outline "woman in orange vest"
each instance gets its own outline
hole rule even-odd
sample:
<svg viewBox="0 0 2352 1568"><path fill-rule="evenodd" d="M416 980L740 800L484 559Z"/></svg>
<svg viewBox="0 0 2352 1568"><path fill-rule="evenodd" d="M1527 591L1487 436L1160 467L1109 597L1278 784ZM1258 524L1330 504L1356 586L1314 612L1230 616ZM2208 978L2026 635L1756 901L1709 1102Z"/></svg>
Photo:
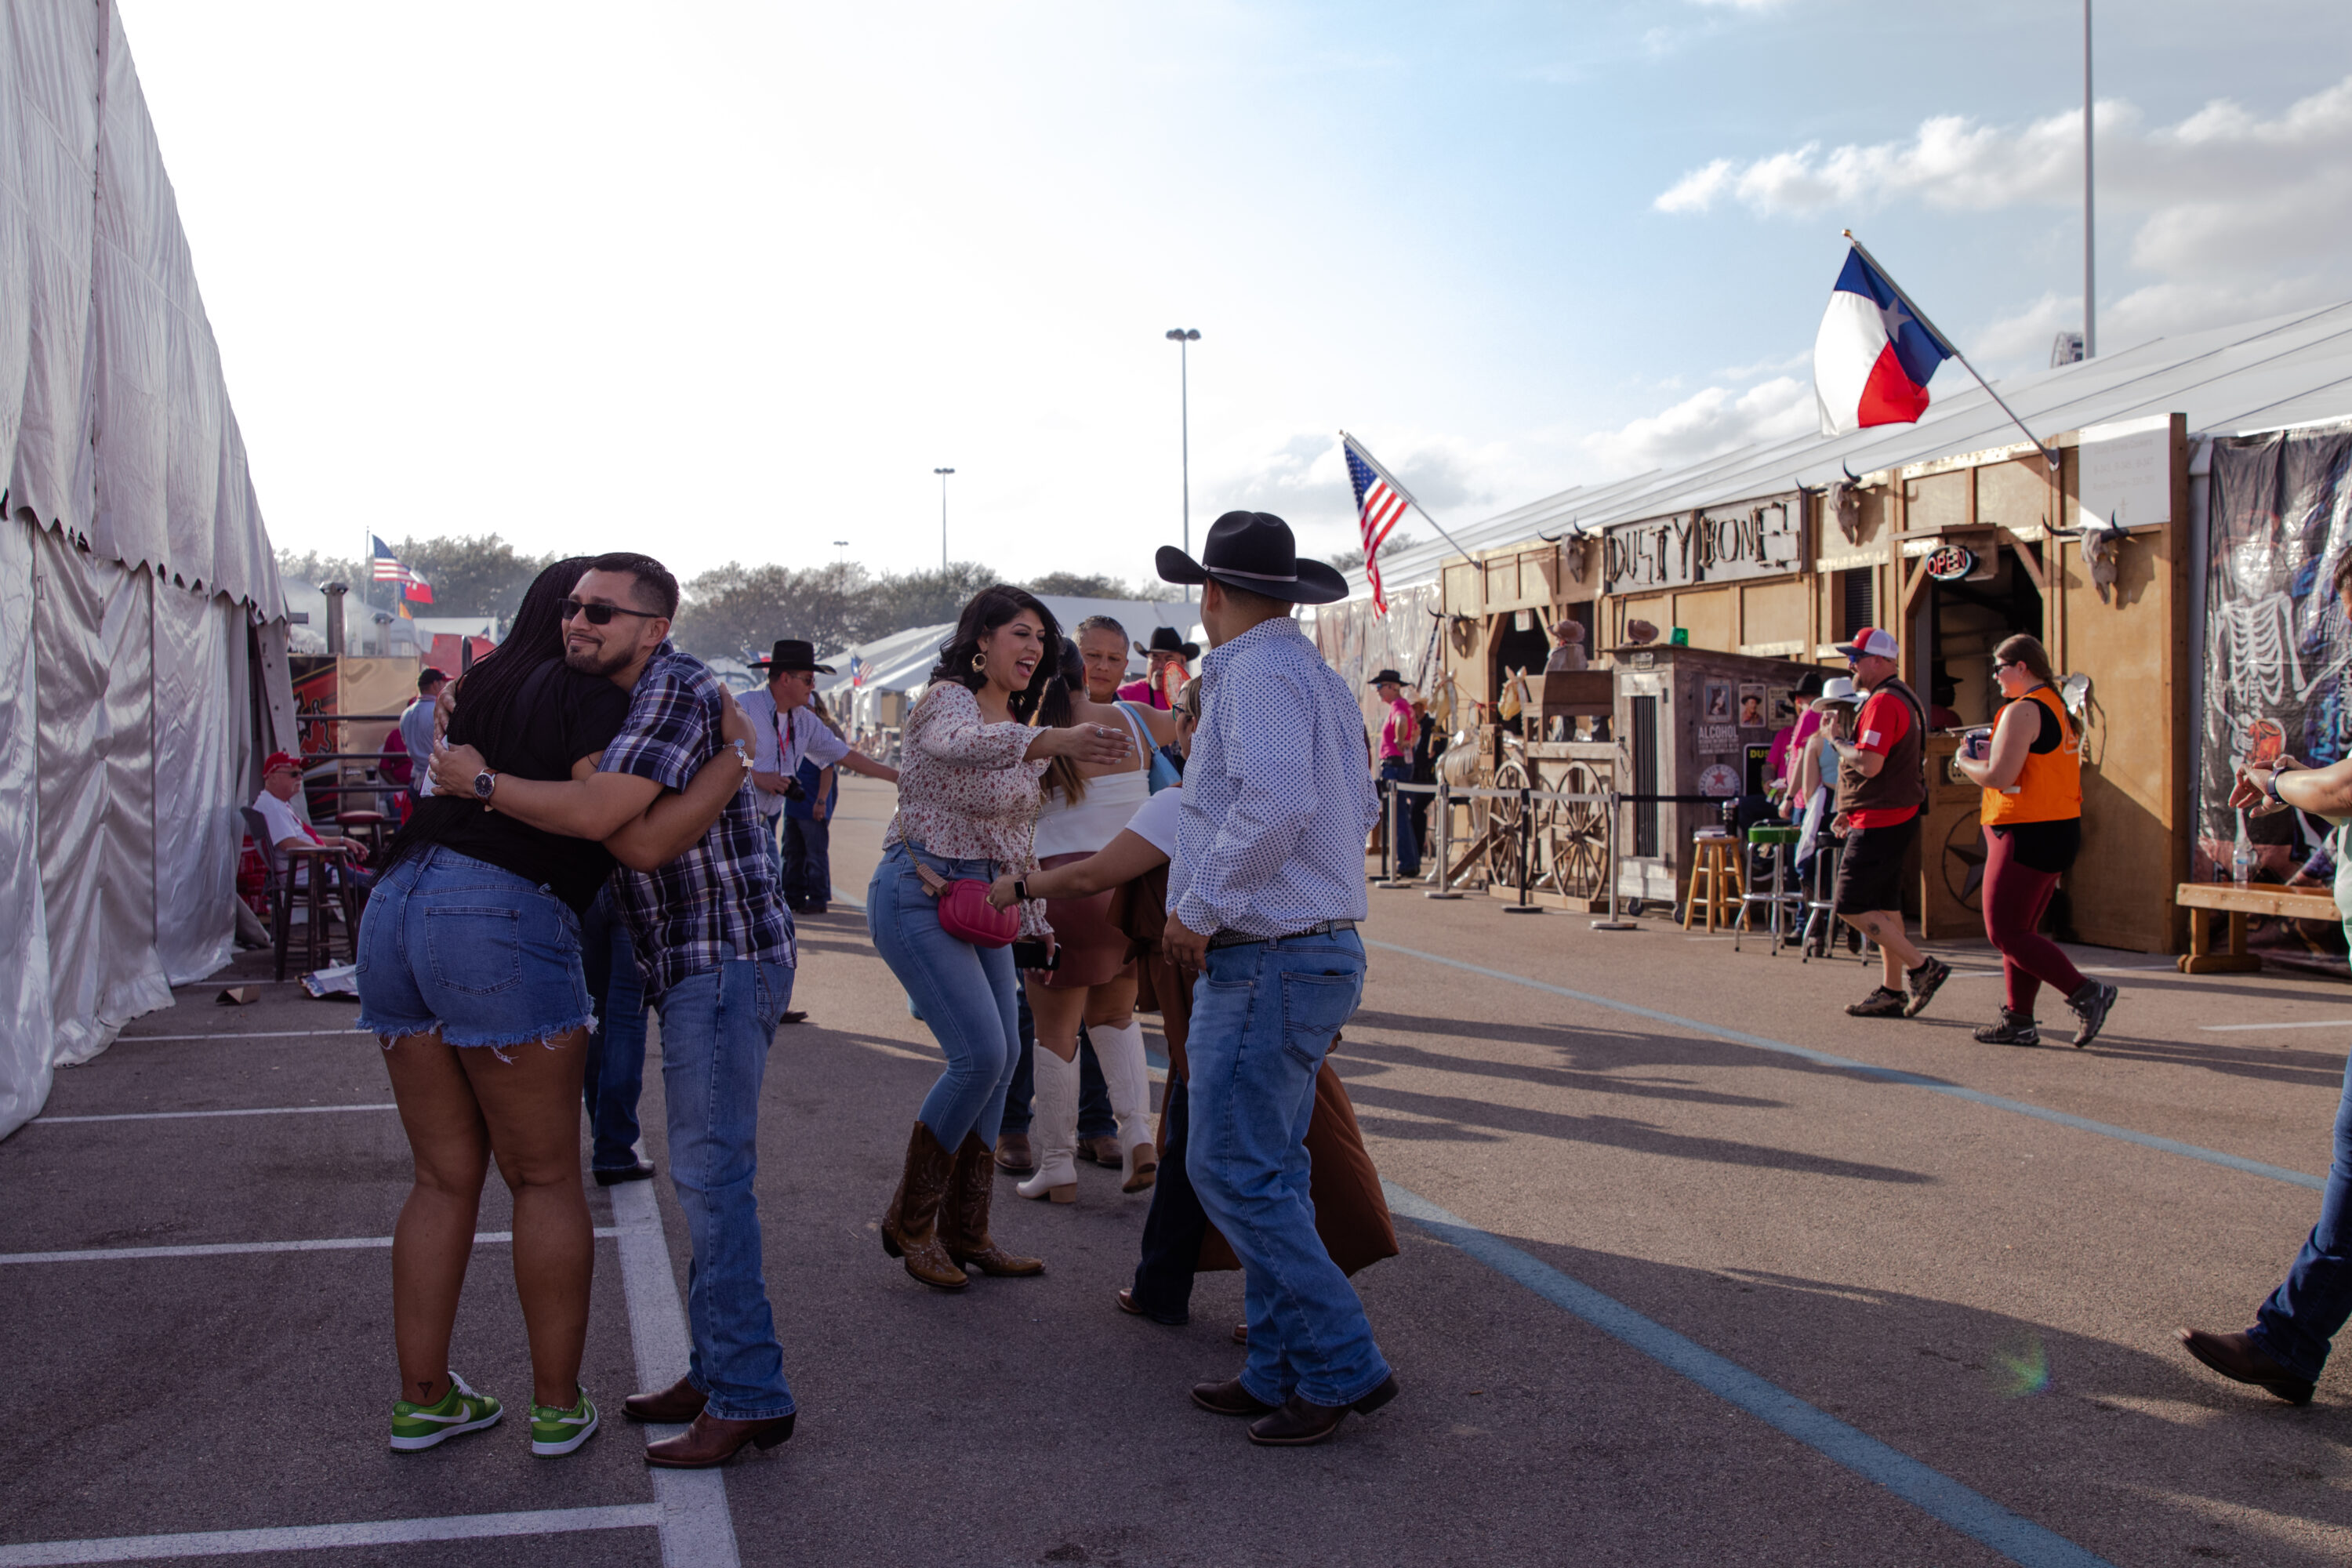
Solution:
<svg viewBox="0 0 2352 1568"><path fill-rule="evenodd" d="M2061 992L2078 1022L2072 1044L2084 1047L2097 1035L2118 994L2116 986L2087 979L2039 928L2062 875L2074 863L2081 845L2080 737L2060 698L2047 653L2036 637L2020 634L2003 640L1994 653L1994 676L2005 700L1987 746L1979 736L1954 762L1958 770L1980 786L1986 857L1981 896L1988 938L2002 956L2006 994L2000 1021L1974 1033L1979 1042L2033 1047L2041 1042L2032 1007L2043 983Z"/></svg>

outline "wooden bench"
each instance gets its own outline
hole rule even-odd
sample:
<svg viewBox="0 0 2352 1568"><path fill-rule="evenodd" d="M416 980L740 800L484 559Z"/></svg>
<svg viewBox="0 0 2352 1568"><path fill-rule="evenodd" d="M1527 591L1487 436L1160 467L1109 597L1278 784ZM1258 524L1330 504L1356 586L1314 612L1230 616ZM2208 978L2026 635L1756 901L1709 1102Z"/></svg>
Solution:
<svg viewBox="0 0 2352 1568"><path fill-rule="evenodd" d="M2341 918L2332 893L2326 889L2285 888L2275 884L2182 883L2176 887L2175 902L2190 910L2218 910L2227 913L2227 952L2212 952L2209 920L2192 912L2189 921L2190 952L2177 961L2182 973L2198 973L2260 971L2262 960L2248 952L2246 919L2253 915L2337 921Z"/></svg>

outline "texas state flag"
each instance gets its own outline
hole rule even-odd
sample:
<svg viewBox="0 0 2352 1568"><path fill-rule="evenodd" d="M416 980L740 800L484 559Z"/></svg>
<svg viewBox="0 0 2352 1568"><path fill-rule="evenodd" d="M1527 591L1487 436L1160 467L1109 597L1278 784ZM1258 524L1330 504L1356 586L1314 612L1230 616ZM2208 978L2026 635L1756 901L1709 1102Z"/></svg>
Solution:
<svg viewBox="0 0 2352 1568"><path fill-rule="evenodd" d="M1856 249L1850 250L1817 334L1814 356L1814 381L1822 436L1836 436L1871 426L1916 422L1929 405L1928 381L1952 351L1906 308L1890 281Z"/></svg>

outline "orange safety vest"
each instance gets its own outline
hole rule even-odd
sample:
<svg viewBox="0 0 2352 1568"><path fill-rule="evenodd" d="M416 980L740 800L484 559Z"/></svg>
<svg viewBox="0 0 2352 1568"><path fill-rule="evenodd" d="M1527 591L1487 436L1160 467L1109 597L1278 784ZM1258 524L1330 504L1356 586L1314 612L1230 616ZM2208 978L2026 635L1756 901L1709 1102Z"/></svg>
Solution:
<svg viewBox="0 0 2352 1568"><path fill-rule="evenodd" d="M2029 752L2017 780L2006 790L1984 788L1979 820L1989 826L2075 819L2082 816L2080 738L2057 695L2047 687L2037 687L2020 700L2037 700L2059 720L2063 739L2057 750L2044 753Z"/></svg>

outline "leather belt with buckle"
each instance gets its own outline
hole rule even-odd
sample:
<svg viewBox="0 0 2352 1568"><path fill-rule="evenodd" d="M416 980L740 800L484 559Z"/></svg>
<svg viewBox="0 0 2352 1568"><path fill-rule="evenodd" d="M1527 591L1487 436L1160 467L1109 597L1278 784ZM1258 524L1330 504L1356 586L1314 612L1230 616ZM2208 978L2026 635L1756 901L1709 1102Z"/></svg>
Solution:
<svg viewBox="0 0 2352 1568"><path fill-rule="evenodd" d="M1207 947L1212 950L1262 943L1274 944L1305 938L1356 930L1357 922L1350 918L1326 921L1297 931L1271 937L1255 935L1231 930L1219 931L1209 938Z"/></svg>

